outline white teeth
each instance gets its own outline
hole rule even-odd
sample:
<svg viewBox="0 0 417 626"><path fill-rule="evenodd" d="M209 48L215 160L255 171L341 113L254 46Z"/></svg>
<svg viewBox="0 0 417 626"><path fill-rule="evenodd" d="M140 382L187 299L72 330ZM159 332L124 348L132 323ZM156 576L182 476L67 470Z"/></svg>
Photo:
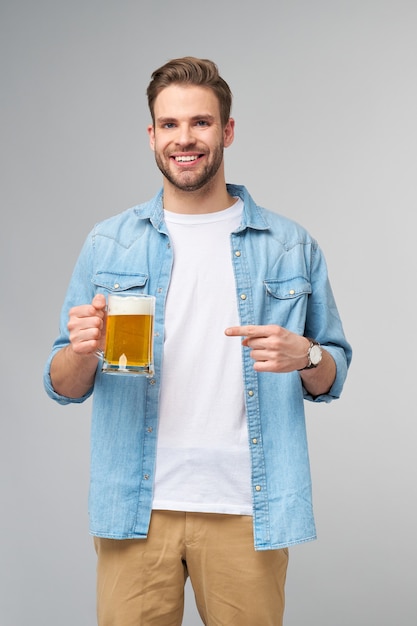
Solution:
<svg viewBox="0 0 417 626"><path fill-rule="evenodd" d="M178 162L186 162L193 161L199 158L197 157L199 156L192 155L194 156L179 156L175 157L175 160Z"/></svg>

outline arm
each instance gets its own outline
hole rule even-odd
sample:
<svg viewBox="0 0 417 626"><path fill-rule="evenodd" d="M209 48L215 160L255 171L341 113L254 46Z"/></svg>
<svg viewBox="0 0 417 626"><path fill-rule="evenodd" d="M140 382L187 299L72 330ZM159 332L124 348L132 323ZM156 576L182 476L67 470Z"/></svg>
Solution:
<svg viewBox="0 0 417 626"><path fill-rule="evenodd" d="M300 371L300 375L303 382L303 386L310 395L314 397L321 395L327 394L330 390L336 378L336 364L329 352L322 348L322 359L318 365L314 368ZM308 348L310 344L309 339L308 342Z"/></svg>
<svg viewBox="0 0 417 626"><path fill-rule="evenodd" d="M54 389L57 393L70 398L79 398L86 394L93 384L97 367L97 356L96 351L101 348L104 342L105 325L104 321L106 301L102 294L97 294L90 305L82 305L74 307L70 310L68 325L70 343L57 352L52 361L50 371L51 381Z"/></svg>
<svg viewBox="0 0 417 626"><path fill-rule="evenodd" d="M229 336L240 336L244 337L242 344L251 349L251 357L254 361L254 369L259 372L265 372L286 373L301 369L307 365L308 359L307 355L310 341L304 337L296 334L280 326L274 325L262 325L260 326L245 326L233 327L226 329L225 334ZM330 389L335 379L336 373L336 366L334 358L323 348L323 358L316 368L300 371L304 387L312 396L316 396L327 393Z"/></svg>

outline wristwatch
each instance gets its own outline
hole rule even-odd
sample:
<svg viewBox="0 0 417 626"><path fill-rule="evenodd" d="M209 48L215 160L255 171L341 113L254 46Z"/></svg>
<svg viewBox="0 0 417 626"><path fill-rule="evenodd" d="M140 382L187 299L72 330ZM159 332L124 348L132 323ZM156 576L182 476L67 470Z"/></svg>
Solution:
<svg viewBox="0 0 417 626"><path fill-rule="evenodd" d="M310 345L307 352L308 362L307 366L298 371L316 368L322 359L322 350L319 343L313 339L307 338L310 342Z"/></svg>

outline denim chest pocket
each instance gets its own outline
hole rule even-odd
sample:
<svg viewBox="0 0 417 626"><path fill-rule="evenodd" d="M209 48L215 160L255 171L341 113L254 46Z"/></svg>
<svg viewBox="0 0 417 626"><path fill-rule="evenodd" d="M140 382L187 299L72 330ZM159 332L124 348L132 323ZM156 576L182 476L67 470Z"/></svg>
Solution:
<svg viewBox="0 0 417 626"><path fill-rule="evenodd" d="M268 279L264 280L266 292L266 310L267 318L266 323L277 324L297 333L302 333L304 329L308 298L312 291L311 284L305 277L294 277L286 280Z"/></svg>
<svg viewBox="0 0 417 626"><path fill-rule="evenodd" d="M92 281L96 288L104 292L115 293L130 291L133 293L146 293L145 289L148 282L148 275L136 273L109 272L99 271L93 276Z"/></svg>

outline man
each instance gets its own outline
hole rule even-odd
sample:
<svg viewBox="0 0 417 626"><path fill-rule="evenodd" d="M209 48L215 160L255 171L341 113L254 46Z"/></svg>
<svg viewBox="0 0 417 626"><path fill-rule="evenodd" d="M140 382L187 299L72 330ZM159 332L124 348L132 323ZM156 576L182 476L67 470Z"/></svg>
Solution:
<svg viewBox="0 0 417 626"><path fill-rule="evenodd" d="M234 121L230 116L232 94L212 61L188 57L172 60L154 72L147 91L152 123L148 128L150 144L163 177L163 189L152 200L98 224L87 239L74 270L62 311L60 336L55 342L45 370L45 386L50 396L62 404L83 401L94 392L91 441L90 528L98 555L97 592L99 626L180 625L182 620L184 581L190 576L202 621L207 625L275 626L282 625L288 546L315 539L303 399L328 402L340 396L351 357L328 280L325 260L316 242L300 225L257 206L244 187L225 183L223 152L234 140ZM108 376L97 369L96 351L104 345L106 295L122 290L156 295L154 377L144 378Z"/></svg>

